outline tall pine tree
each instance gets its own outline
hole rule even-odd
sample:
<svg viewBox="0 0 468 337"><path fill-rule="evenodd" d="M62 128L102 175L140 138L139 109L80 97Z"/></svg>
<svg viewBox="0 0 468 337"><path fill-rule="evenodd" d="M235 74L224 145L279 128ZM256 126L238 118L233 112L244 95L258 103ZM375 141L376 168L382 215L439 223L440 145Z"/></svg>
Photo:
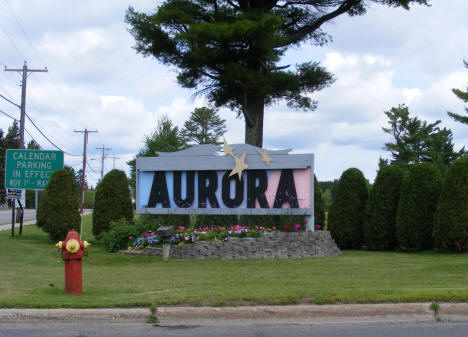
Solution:
<svg viewBox="0 0 468 337"><path fill-rule="evenodd" d="M137 12L131 7L127 10L126 20L131 26L130 30L136 41L136 50L146 56L154 56L162 63L179 68L178 81L181 86L196 89L217 106L228 106L245 119L245 142L262 148L264 106L284 99L290 107L314 110L317 102L311 99L309 94L333 83L333 76L316 62L305 62L290 70L290 66L279 63L288 49L309 43L319 46L325 45L331 38L322 28L323 24L344 14L353 16L364 14L371 3L381 4L408 9L411 4L428 4L428 0L310 0L288 1L266 0L166 0L151 14Z"/></svg>
<svg viewBox="0 0 468 337"><path fill-rule="evenodd" d="M459 89L452 89L452 90L455 95L465 103L468 103L468 87L466 92ZM466 124L468 124L468 116L463 116L455 113L449 112L448 111L448 115L457 121ZM467 69L468 67L468 62L464 61L464 64ZM465 107L465 111L468 115L468 107Z"/></svg>
<svg viewBox="0 0 468 337"><path fill-rule="evenodd" d="M227 130L225 124L225 120L219 117L216 110L205 107L200 108L196 108L191 114L188 120L184 123L184 127L181 132L181 134L185 141L190 144L214 144L218 143L219 138L222 137Z"/></svg>

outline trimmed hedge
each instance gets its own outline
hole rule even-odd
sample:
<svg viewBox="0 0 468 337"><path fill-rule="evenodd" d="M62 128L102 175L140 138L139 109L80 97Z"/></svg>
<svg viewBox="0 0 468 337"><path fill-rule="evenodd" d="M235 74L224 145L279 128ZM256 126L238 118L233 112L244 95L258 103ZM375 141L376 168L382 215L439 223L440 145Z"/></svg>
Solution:
<svg viewBox="0 0 468 337"><path fill-rule="evenodd" d="M395 249L397 245L396 233L396 228L395 224L400 194L400 189L404 173L400 167L395 165L382 165L378 172L373 186L370 191L365 213L364 228L364 233L365 243L368 249L373 250L390 250Z"/></svg>
<svg viewBox="0 0 468 337"><path fill-rule="evenodd" d="M434 218L434 228L433 233L434 247L440 249L461 252L468 250L468 157L464 157L455 161L449 168L443 184L441 194Z"/></svg>
<svg viewBox="0 0 468 337"><path fill-rule="evenodd" d="M407 174L403 180L401 191L400 202L398 208L396 227L396 231L399 249L404 250L423 250L432 248L433 244L432 238L433 224L433 219L440 193L441 185L441 179L439 171L436 166L430 163L422 163L409 166Z"/></svg>
<svg viewBox="0 0 468 337"><path fill-rule="evenodd" d="M315 229L320 230L324 230L325 224L325 213L322 198L322 192L315 176L314 174L314 215Z"/></svg>
<svg viewBox="0 0 468 337"><path fill-rule="evenodd" d="M129 220L133 220L133 208L129 188L127 177L123 171L114 169L105 175L103 179L96 189L93 214L93 234L97 239L102 232L108 232L111 222L116 221L122 218Z"/></svg>
<svg viewBox="0 0 468 337"><path fill-rule="evenodd" d="M80 231L79 199L77 195L73 175L69 170L64 169L54 171L50 178L49 182L40 199L37 212L37 226L49 234L50 240L55 241L64 240L69 230L74 229L78 232Z"/></svg>
<svg viewBox="0 0 468 337"><path fill-rule="evenodd" d="M367 183L361 171L356 168L351 168L343 172L339 180L336 190L336 194L328 215L328 229L340 249L360 249L363 241L363 225L364 211L368 195Z"/></svg>

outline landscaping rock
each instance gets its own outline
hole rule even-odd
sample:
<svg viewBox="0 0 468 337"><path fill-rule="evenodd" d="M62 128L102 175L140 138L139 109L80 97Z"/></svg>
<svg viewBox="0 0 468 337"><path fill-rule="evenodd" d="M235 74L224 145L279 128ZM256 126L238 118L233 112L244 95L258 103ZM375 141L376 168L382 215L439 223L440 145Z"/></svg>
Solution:
<svg viewBox="0 0 468 337"><path fill-rule="evenodd" d="M223 260L230 259L291 259L311 257L342 255L339 249L328 231L319 231L317 232L290 232L266 233L257 238L232 238L228 241L224 242L208 241L200 241L193 244L186 244L179 246L172 246L170 252L170 258L191 259L219 259ZM143 249L131 251L120 251L124 254L151 256L162 256L162 248L148 247Z"/></svg>

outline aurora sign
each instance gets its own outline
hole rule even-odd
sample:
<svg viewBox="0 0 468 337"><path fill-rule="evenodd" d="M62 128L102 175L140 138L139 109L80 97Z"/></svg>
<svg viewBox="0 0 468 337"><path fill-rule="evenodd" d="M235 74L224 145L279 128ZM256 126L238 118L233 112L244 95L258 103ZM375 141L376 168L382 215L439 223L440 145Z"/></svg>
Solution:
<svg viewBox="0 0 468 337"><path fill-rule="evenodd" d="M284 214L309 216L309 228L313 228L313 218L314 158L313 154L289 154L290 150L269 151L245 144L235 144L231 146L225 142L221 149L216 145L200 145L179 152L167 153L158 152L158 157L138 157L136 161L136 170L137 186L136 201L137 213L166 214L224 214L277 215Z"/></svg>

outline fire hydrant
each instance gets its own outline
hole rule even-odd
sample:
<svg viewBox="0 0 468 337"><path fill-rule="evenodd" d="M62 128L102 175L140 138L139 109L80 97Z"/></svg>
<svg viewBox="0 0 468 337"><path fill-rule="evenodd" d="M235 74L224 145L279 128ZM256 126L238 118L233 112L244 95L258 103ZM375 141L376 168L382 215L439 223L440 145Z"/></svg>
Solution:
<svg viewBox="0 0 468 337"><path fill-rule="evenodd" d="M77 232L73 229L67 233L65 241L58 242L55 246L61 250L62 259L65 261L65 292L68 294L80 295L82 291L82 265L81 261L84 255L84 250L88 248L91 245L86 241L81 241Z"/></svg>

